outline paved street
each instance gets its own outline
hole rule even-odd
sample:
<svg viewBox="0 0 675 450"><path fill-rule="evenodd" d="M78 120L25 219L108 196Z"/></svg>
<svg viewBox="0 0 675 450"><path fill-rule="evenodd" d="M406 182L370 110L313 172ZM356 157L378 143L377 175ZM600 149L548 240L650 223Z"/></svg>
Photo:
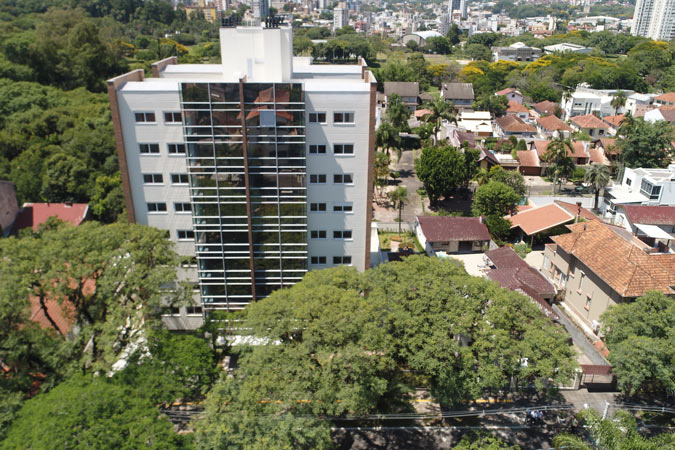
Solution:
<svg viewBox="0 0 675 450"><path fill-rule="evenodd" d="M418 189L422 188L422 184L417 177L414 170L414 158L419 154L420 150L415 151L406 151L402 152L401 162L397 163L395 154L392 158L392 163L390 167L391 172L398 171L400 175L398 186L406 187L408 191L408 200L403 209L401 217L403 222L413 222L416 216L422 214L422 208L421 199L417 192ZM377 206L375 208L375 219L381 222L393 222L398 220L398 211L394 208L384 208ZM386 190L393 190L396 186L391 185Z"/></svg>

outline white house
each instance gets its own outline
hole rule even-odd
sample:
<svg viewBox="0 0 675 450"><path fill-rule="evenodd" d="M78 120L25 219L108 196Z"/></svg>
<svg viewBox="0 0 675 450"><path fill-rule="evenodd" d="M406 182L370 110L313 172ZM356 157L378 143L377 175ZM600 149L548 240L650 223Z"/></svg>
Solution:
<svg viewBox="0 0 675 450"><path fill-rule="evenodd" d="M617 206L634 205L675 206L675 163L664 169L650 168L625 169L621 184L617 184L606 189L604 198L599 207L602 214L609 219L613 218L617 213Z"/></svg>
<svg viewBox="0 0 675 450"><path fill-rule="evenodd" d="M615 94L619 91L618 89L602 90L594 89L590 88L588 84L584 83L579 85L569 98L563 100L562 106L564 113L564 119L568 121L571 117L598 113L601 117L605 116L624 113L627 108L621 107L616 110L611 104ZM622 90L626 96L632 95L635 91L627 90Z"/></svg>

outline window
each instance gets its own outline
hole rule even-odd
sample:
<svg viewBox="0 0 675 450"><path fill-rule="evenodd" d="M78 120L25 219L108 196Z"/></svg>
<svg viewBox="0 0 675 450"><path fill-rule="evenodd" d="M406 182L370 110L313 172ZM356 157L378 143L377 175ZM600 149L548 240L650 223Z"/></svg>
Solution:
<svg viewBox="0 0 675 450"><path fill-rule="evenodd" d="M333 264L337 264L350 265L351 263L351 256L334 256L333 259Z"/></svg>
<svg viewBox="0 0 675 450"><path fill-rule="evenodd" d="M333 231L333 238L336 239L351 239L352 237L352 230L335 230L337 231Z"/></svg>
<svg viewBox="0 0 675 450"><path fill-rule="evenodd" d="M327 261L327 258L324 256L312 256L310 262L313 265L325 265Z"/></svg>
<svg viewBox="0 0 675 450"><path fill-rule="evenodd" d="M660 186L655 186L646 180L642 180L640 192L651 200L658 200L660 196L661 188Z"/></svg>
<svg viewBox="0 0 675 450"><path fill-rule="evenodd" d="M144 185L145 184L162 184L163 182L163 178L162 174L143 174Z"/></svg>
<svg viewBox="0 0 675 450"><path fill-rule="evenodd" d="M631 186L632 183L632 179L628 178L626 180L626 184L627 186Z"/></svg>
<svg viewBox="0 0 675 450"><path fill-rule="evenodd" d="M566 274L561 274L560 285L561 289L565 290L567 280L568 278Z"/></svg>
<svg viewBox="0 0 675 450"><path fill-rule="evenodd" d="M185 144L169 144L167 145L168 149L168 153L171 155L183 155L186 153L186 149Z"/></svg>
<svg viewBox="0 0 675 450"><path fill-rule="evenodd" d="M583 284L585 277L585 273L581 272L580 273L580 279L579 283L578 292L581 292L583 285Z"/></svg>
<svg viewBox="0 0 675 450"><path fill-rule="evenodd" d="M591 307L592 300L590 296L587 296L586 298L586 302L584 308L585 310L589 311Z"/></svg>
<svg viewBox="0 0 675 450"><path fill-rule="evenodd" d="M326 203L310 203L310 211L315 212L325 212L326 210Z"/></svg>
<svg viewBox="0 0 675 450"><path fill-rule="evenodd" d="M334 123L354 123L354 113L352 112L335 112L334 115L334 120L333 118Z"/></svg>
<svg viewBox="0 0 675 450"><path fill-rule="evenodd" d="M165 310L164 315L180 315L180 309L177 307L166 307Z"/></svg>
<svg viewBox="0 0 675 450"><path fill-rule="evenodd" d="M194 238L194 231L190 230L177 230L177 234L178 240L193 240Z"/></svg>
<svg viewBox="0 0 675 450"><path fill-rule="evenodd" d="M312 230L310 233L311 240L312 239L326 239L327 234L325 230Z"/></svg>
<svg viewBox="0 0 675 450"><path fill-rule="evenodd" d="M139 150L141 154L159 154L159 144L139 144Z"/></svg>
<svg viewBox="0 0 675 450"><path fill-rule="evenodd" d="M336 184L353 184L353 178L352 174L334 174L334 181L332 181Z"/></svg>
<svg viewBox="0 0 675 450"><path fill-rule="evenodd" d="M326 113L324 112L317 112L315 113L309 113L309 122L312 123L326 123Z"/></svg>
<svg viewBox="0 0 675 450"><path fill-rule="evenodd" d="M326 183L326 175L324 174L314 174L310 175L310 182L311 184L315 184Z"/></svg>
<svg viewBox="0 0 675 450"><path fill-rule="evenodd" d="M202 315L202 307L200 306L188 306L187 308L186 306L186 311L187 315Z"/></svg>
<svg viewBox="0 0 675 450"><path fill-rule="evenodd" d="M175 174L171 174L171 180L172 184L177 185L183 185L188 184L188 175L186 174L177 174L173 173Z"/></svg>
<svg viewBox="0 0 675 450"><path fill-rule="evenodd" d="M154 112L138 112L136 113L135 114L135 122L138 123L155 123L156 121Z"/></svg>
<svg viewBox="0 0 675 450"><path fill-rule="evenodd" d="M326 154L326 145L311 145L310 144L309 149L310 154Z"/></svg>
<svg viewBox="0 0 675 450"><path fill-rule="evenodd" d="M174 205L174 211L178 213L190 213L191 211L191 204L188 202L175 202Z"/></svg>
<svg viewBox="0 0 675 450"><path fill-rule="evenodd" d="M353 213L353 208L352 203L337 203L339 204L334 204L333 208L333 212L349 213Z"/></svg>
<svg viewBox="0 0 675 450"><path fill-rule="evenodd" d="M548 256L544 255L543 266L541 267L545 270L549 268L549 265L550 261Z"/></svg>
<svg viewBox="0 0 675 450"><path fill-rule="evenodd" d="M155 202L151 203L147 203L147 208L149 213L163 213L167 211L166 203L162 202Z"/></svg>
<svg viewBox="0 0 675 450"><path fill-rule="evenodd" d="M334 154L353 154L354 152L354 145L352 144L335 144L333 148L334 148Z"/></svg>
<svg viewBox="0 0 675 450"><path fill-rule="evenodd" d="M182 119L181 114L180 112L165 112L164 115L164 119L165 123L170 124L178 124L182 123Z"/></svg>

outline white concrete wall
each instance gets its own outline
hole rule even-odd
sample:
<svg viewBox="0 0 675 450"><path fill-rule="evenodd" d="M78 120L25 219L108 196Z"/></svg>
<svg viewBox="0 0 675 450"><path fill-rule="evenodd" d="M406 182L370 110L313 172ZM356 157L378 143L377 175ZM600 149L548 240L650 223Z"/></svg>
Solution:
<svg viewBox="0 0 675 450"><path fill-rule="evenodd" d="M371 207L367 202L368 171L370 96L369 90L345 91L340 87L334 92L323 90L305 92L306 113L325 112L327 117L327 124L307 123L308 230L326 230L326 239L310 239L308 231L308 245L310 260L312 256L326 256L327 262L325 266L310 266L310 270L333 266L333 256L348 255L352 257L352 265L359 270L365 270L366 236L366 219ZM337 124L333 122L333 112L354 112L354 124ZM354 155L333 155L333 144L354 144ZM349 173L353 175L353 185L333 184L333 175ZM351 201L353 208L353 213L343 213L333 212L333 204ZM333 239L333 230L352 230L352 240ZM309 184L310 174L326 174L327 184ZM309 154L309 145L326 144L326 154ZM309 203L327 203L327 212L310 212ZM364 87L359 83L358 88Z"/></svg>
<svg viewBox="0 0 675 450"><path fill-rule="evenodd" d="M192 230L192 217L190 213L174 213L174 202L190 202L189 189L187 185L176 186L171 184L171 173L187 173L185 155L168 155L168 143L184 143L182 124L164 124L164 112L180 112L180 103L177 85L166 82L167 90L143 92L137 89L142 83L128 83L118 94L120 113L127 157L127 163L135 216L137 223L151 226L161 229L169 230L172 241L176 242L176 250L180 255L195 256L194 241L177 241L177 230ZM139 143L158 143L160 151L159 155L139 154ZM156 123L135 123L134 112L155 112ZM144 185L143 174L161 173L163 177L163 185ZM167 213L148 213L147 202L164 202L167 206Z"/></svg>
<svg viewBox="0 0 675 450"><path fill-rule="evenodd" d="M235 28L220 28L221 55L225 76L237 78L236 74L247 75L247 82L282 82L290 80L292 72L293 49L292 42L292 31L290 27L271 29L265 29L258 27L239 27Z"/></svg>

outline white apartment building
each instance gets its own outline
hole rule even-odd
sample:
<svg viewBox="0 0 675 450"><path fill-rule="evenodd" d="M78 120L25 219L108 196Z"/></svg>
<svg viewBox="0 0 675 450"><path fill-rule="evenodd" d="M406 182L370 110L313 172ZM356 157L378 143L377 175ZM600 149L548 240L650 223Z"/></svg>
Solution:
<svg viewBox="0 0 675 450"><path fill-rule="evenodd" d="M637 0L634 12L631 34L648 37L655 40L668 41L675 39L675 0Z"/></svg>
<svg viewBox="0 0 675 450"><path fill-rule="evenodd" d="M621 114L626 111L626 107L619 108L617 113L611 103L614 96L619 90L614 89L602 90L590 88L588 84L584 83L577 86L575 92L567 99L563 98L562 104L562 108L564 112L564 119L568 121L571 117L596 113L603 117L616 114ZM622 90L627 97L631 96L635 92L631 90Z"/></svg>
<svg viewBox="0 0 675 450"><path fill-rule="evenodd" d="M362 271L370 266L370 244L376 81L363 62L356 65L314 65L309 57L292 57L292 28L232 27L220 29L222 65L176 64L175 56L153 64L153 78L146 78L140 69L107 81L129 221L167 230L179 254L193 258L194 264L181 276L199 285L198 305L205 311L212 309L237 310L279 288L295 284L310 270L349 264Z"/></svg>
<svg viewBox="0 0 675 450"><path fill-rule="evenodd" d="M348 25L349 21L349 12L345 6L340 6L333 9L333 30L336 31L342 28L347 25Z"/></svg>
<svg viewBox="0 0 675 450"><path fill-rule="evenodd" d="M664 169L652 168L625 168L621 183L606 188L603 200L599 206L600 212L607 218L614 218L614 223L621 223L625 218L613 217L621 212L617 210L617 206L635 205L658 206L675 206L675 163Z"/></svg>

